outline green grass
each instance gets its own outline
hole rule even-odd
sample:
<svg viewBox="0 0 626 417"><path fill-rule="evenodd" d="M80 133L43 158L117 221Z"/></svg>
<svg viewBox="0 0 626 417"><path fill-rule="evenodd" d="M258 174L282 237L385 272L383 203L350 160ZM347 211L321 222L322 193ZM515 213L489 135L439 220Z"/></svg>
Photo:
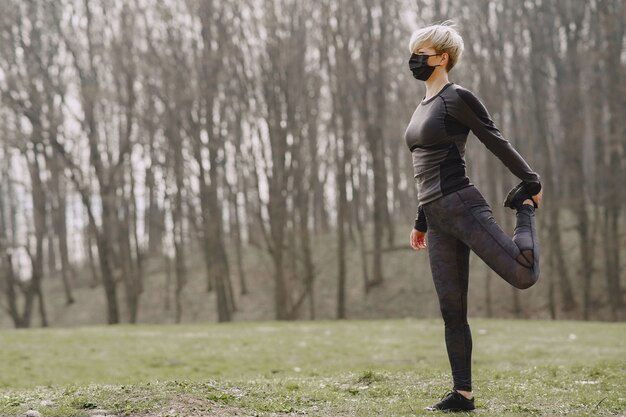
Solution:
<svg viewBox="0 0 626 417"><path fill-rule="evenodd" d="M99 415L134 416L146 415L155 417L308 415L313 416L398 416L432 415L421 410L438 399L451 385L441 320L405 320L290 322L238 322L224 325L206 324L171 326L141 325L0 331L0 416L17 416L32 408L47 416L80 416ZM491 320L475 319L471 321L474 343L474 384L479 416L603 416L626 415L626 325L622 323L600 323Z"/></svg>

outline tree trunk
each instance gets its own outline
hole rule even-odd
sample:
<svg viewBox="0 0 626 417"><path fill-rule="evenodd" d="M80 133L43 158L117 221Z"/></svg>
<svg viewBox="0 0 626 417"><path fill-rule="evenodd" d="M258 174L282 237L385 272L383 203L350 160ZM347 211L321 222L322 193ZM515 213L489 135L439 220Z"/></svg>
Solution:
<svg viewBox="0 0 626 417"><path fill-rule="evenodd" d="M604 202L604 226L605 230L604 243L607 292L612 320L617 321L623 319L624 309L623 291L621 283L620 250L624 246L620 244L620 218L621 210L624 199L624 169L622 165L624 150L623 139L626 134L626 124L624 120L623 92L617 87L623 84L621 71L623 67L620 54L614 52L623 50L624 35L626 24L626 4L620 0L607 0L599 3L600 15L605 37L605 45L601 50L605 52L605 61L606 81L604 85L609 114L608 135L606 142L606 190Z"/></svg>
<svg viewBox="0 0 626 417"><path fill-rule="evenodd" d="M26 151L25 154L28 160L32 191L32 198L35 235L35 250L33 254L29 249L29 255L31 260L32 268L31 282L29 283L27 296L28 300L25 304L25 309L23 315L23 326L29 327L30 323L32 300L37 295L39 303L39 310L42 322L42 327L47 327L48 324L45 310L44 299L41 289L41 283L44 273L44 241L46 234L46 195L41 177L40 156L39 146L35 145L32 151ZM40 132L34 131L35 138L40 137Z"/></svg>
<svg viewBox="0 0 626 417"><path fill-rule="evenodd" d="M64 179L62 175L61 166L58 155L54 154L47 159L50 170L51 177L49 182L51 187L51 194L56 204L51 213L54 232L58 239L58 245L61 264L61 274L66 301L67 306L75 302L71 291L70 279L74 277L74 272L69 260L67 233L66 210L67 212L66 193L66 187Z"/></svg>

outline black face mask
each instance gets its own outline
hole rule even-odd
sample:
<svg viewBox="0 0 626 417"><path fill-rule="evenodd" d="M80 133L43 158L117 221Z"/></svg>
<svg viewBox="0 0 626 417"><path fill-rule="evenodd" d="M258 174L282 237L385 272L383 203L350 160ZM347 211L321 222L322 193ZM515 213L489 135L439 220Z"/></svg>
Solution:
<svg viewBox="0 0 626 417"><path fill-rule="evenodd" d="M428 65L427 62L428 58L432 56L442 55L443 54L423 55L415 54L413 53L409 60L409 66L415 78L422 81L426 81L432 74L435 68L440 65L432 66Z"/></svg>

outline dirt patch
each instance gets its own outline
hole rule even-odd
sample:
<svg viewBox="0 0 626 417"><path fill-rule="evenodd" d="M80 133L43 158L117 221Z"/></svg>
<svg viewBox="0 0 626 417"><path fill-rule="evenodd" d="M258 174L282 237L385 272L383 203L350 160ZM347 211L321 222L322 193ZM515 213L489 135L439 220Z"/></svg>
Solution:
<svg viewBox="0 0 626 417"><path fill-rule="evenodd" d="M287 413L251 412L235 407L214 402L207 399L198 398L188 394L182 394L171 399L169 403L160 410L144 414L134 414L127 417L256 417L260 416L271 417L301 417L309 414L297 413ZM315 415L322 415L326 416L328 414L320 414L316 413ZM340 414L329 414L328 415L337 416Z"/></svg>
<svg viewBox="0 0 626 417"><path fill-rule="evenodd" d="M160 410L146 414L134 414L130 417L223 417L229 417L233 416L244 417L248 416L253 417L254 415L237 408L213 402L207 399L198 398L188 394L181 394L171 399L169 403Z"/></svg>

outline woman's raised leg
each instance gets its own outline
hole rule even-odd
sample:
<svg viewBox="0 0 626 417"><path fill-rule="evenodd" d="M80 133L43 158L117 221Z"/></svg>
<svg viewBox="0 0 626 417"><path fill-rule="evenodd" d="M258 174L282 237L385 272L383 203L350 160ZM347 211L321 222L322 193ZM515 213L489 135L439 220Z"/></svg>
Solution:
<svg viewBox="0 0 626 417"><path fill-rule="evenodd" d="M535 208L529 205L524 205L516 212L516 227L512 238L504 232L496 222L493 216L492 211L482 195L474 186L470 186L424 206L429 228L431 223L442 224L446 231L465 243L473 251L492 269L500 276L516 288L525 289L535 284L539 277L539 247L535 224ZM456 198L446 198L454 195Z"/></svg>

